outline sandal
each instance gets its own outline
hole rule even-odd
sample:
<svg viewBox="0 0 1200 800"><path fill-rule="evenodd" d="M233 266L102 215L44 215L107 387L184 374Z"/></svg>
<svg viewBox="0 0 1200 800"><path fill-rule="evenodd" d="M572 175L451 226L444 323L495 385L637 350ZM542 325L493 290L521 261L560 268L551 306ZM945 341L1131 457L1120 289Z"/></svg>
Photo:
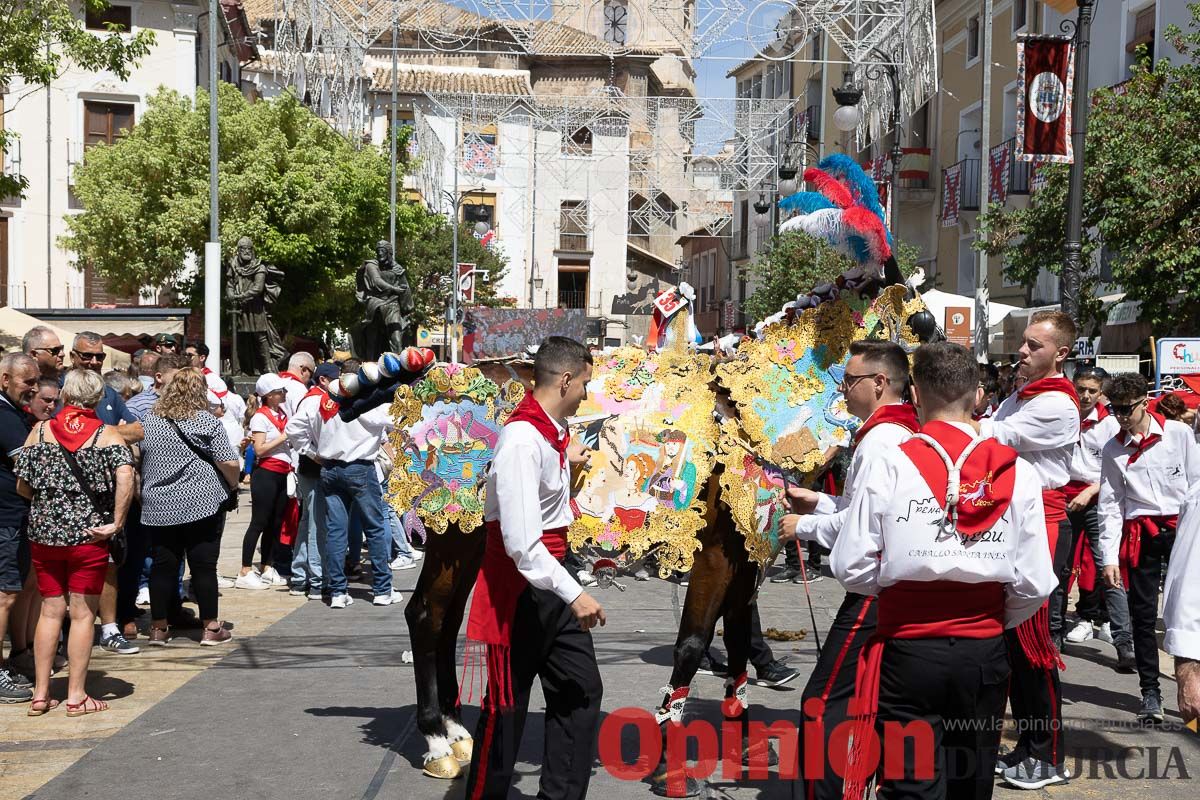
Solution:
<svg viewBox="0 0 1200 800"><path fill-rule="evenodd" d="M27 716L31 717L35 717L43 715L56 708L61 704L57 699L47 698L49 699L35 699L31 701L30 707L27 712Z"/></svg>
<svg viewBox="0 0 1200 800"><path fill-rule="evenodd" d="M100 712L108 710L109 706L105 702L96 700L86 695L85 699L78 704L66 703L66 717L76 717Z"/></svg>

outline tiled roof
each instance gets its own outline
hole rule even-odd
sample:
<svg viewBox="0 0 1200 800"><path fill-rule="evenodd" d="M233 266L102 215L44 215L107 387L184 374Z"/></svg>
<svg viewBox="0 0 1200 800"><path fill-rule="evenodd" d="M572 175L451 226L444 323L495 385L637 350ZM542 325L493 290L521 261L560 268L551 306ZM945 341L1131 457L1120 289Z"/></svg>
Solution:
<svg viewBox="0 0 1200 800"><path fill-rule="evenodd" d="M453 67L406 64L400 64L397 69L397 90L399 94L418 95L427 92L453 94L515 95L532 96L528 72L519 70L479 69L462 69ZM373 69L370 90L378 92L390 92L392 88L392 71L390 66L377 66Z"/></svg>

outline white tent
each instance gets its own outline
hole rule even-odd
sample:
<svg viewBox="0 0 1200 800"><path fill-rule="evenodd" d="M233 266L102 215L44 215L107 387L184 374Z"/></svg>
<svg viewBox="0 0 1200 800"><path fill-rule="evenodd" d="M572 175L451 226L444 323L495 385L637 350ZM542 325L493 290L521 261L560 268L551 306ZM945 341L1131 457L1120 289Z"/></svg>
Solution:
<svg viewBox="0 0 1200 800"><path fill-rule="evenodd" d="M975 331L974 309L975 305L974 298L933 289L929 291L921 293L921 298L939 326L944 330L946 326L946 308L968 308L969 330ZM1003 338L1003 323L1006 318L1019 308L1018 307L995 302L989 302L988 310L989 346Z"/></svg>
<svg viewBox="0 0 1200 800"><path fill-rule="evenodd" d="M64 362L69 365L70 361L69 349L75 334L55 325L47 323L9 307L0 307L0 350L7 352L19 349L21 339L27 331L38 325L43 325L54 331L64 346ZM105 345L104 349L107 355L104 366L105 370L127 368L131 360L129 354Z"/></svg>

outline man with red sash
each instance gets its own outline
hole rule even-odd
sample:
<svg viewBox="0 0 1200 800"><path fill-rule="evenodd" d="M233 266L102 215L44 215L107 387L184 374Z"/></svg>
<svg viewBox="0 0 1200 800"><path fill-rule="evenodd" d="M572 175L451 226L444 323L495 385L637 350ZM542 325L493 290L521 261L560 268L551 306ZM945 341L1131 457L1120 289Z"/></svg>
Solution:
<svg viewBox="0 0 1200 800"><path fill-rule="evenodd" d="M1138 718L1144 722L1163 722L1156 627L1160 580L1175 540L1179 512L1191 486L1200 481L1200 452L1191 430L1182 423L1167 419L1147 409L1148 382L1136 372L1114 376L1108 395L1121 432L1105 445L1102 455L1099 512L1102 526L1103 576L1107 586L1126 586L1135 656L1142 697Z"/></svg>
<svg viewBox="0 0 1200 800"><path fill-rule="evenodd" d="M577 411L591 376L592 357L581 343L555 335L542 342L534 361L534 387L505 423L486 477L485 526L487 540L483 564L475 589L467 629L468 659L486 659L487 686L476 731L466 794L468 800L508 798L533 680L539 676L546 702L544 746L538 797L550 800L584 798L588 788L603 689L589 629L605 622L605 611L578 583L562 563L567 548L566 530L571 521L567 418Z"/></svg>
<svg viewBox="0 0 1200 800"><path fill-rule="evenodd" d="M1074 383L1080 402L1081 440L1073 455L1070 471L1071 480L1064 488L1068 502L1068 517L1072 530L1072 568L1067 585L1063 587L1063 603L1070 593L1070 581L1078 574L1079 598L1075 607L1080 620L1066 635L1065 642L1081 643L1096 637L1113 644L1117 652L1117 667L1120 672L1132 672L1135 666L1127 600L1121 587L1106 587L1100 579L1098 565L1102 564L1101 535L1097 503L1100 486L1101 451L1119 430L1116 418L1107 411L1107 402L1100 402L1109 376L1103 369L1091 368L1076 372Z"/></svg>
<svg viewBox="0 0 1200 800"><path fill-rule="evenodd" d="M1055 587L1036 470L1011 448L977 434L971 420L980 389L977 368L971 353L959 345L944 342L922 346L914 353L912 397L923 425L917 435L873 459L860 478L830 558L832 570L848 591L878 596L878 628L862 652L857 668L851 750L845 770L845 800L860 800L877 765L884 764L878 795L889 798L991 798L1010 667L1006 630L1012 630L1040 609ZM914 740L917 750L910 754L888 753L889 746L905 748ZM882 737L885 728L906 733ZM882 742L883 761L872 742Z"/></svg>
<svg viewBox="0 0 1200 800"><path fill-rule="evenodd" d="M790 490L798 509L812 513L784 517L780 540L786 545L793 539L815 541L828 550L833 548L846 517L846 511L860 479L874 460L895 449L917 431L919 424L914 407L904 401L909 377L909 359L901 346L890 342L862 341L851 344L849 359L840 388L850 413L865 421L855 433L852 456L841 497L834 497L804 489ZM848 705L853 692L855 671L863 645L876 631L876 597L848 590L833 622L817 663L804 689L801 707L806 715L806 725L820 724L823 736L824 770L820 775L805 771L805 800L836 800L842 796L843 776L830 757L831 735L847 717Z"/></svg>
<svg viewBox="0 0 1200 800"><path fill-rule="evenodd" d="M1071 531L1067 517L1064 487L1069 482L1072 457L1080 436L1079 402L1073 385L1060 371L1074 344L1077 328L1069 316L1057 311L1043 311L1032 314L1019 351L1018 390L1003 401L993 417L979 421L980 432L1010 447L1034 467L1041 483L1046 525L1047 548L1062 587L1070 571ZM1013 659L1010 693L1013 716L1020 731L1017 747L1000 759L997 770L1008 784L1021 789L1036 789L1068 780L1061 724L1060 659L1054 643L1062 644L1063 626L1061 590L1058 586L1047 607L1029 619L1020 631L1007 632ZM1037 645L1030 648L1016 648L1017 639Z"/></svg>
<svg viewBox="0 0 1200 800"><path fill-rule="evenodd" d="M316 368L315 360L310 353L303 351L297 351L290 356L287 370L278 374L284 379L286 387L286 395L282 408L289 417L294 416L300 402L309 392L309 382Z"/></svg>

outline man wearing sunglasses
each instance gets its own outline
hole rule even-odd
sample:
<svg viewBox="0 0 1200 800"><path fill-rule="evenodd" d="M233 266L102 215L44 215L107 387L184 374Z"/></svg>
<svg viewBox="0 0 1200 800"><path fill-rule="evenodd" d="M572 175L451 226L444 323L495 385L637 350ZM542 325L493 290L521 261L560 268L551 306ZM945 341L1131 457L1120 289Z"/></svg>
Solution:
<svg viewBox="0 0 1200 800"><path fill-rule="evenodd" d="M992 417L978 421L981 433L1011 447L1034 467L1042 486L1048 549L1061 584L1070 567L1071 530L1066 513L1065 485L1069 482L1072 457L1080 437L1079 401L1073 384L1062 375L1062 366L1073 348L1077 329L1072 317L1059 311L1043 311L1032 314L1019 350L1018 390L1003 401ZM1063 742L1057 642L1063 634L1061 587L1042 610L1023 623L1020 630L1006 630L1013 662L1010 696L1013 714L1021 732L1016 747L998 761L997 770L1009 785L1022 789L1037 789L1069 780ZM1022 642L1036 642L1036 647L1021 647Z"/></svg>
<svg viewBox="0 0 1200 800"><path fill-rule="evenodd" d="M71 352L71 369L86 369L102 375L107 356L100 335L92 332L81 332L75 336ZM123 400L119 394L106 384L103 398L96 409L97 415L104 424L115 426L125 423L133 423L137 420L127 409Z"/></svg>
<svg viewBox="0 0 1200 800"><path fill-rule="evenodd" d="M51 378L57 381L62 373L64 348L59 338L55 332L46 326L39 325L32 328L25 334L22 340L22 351L34 359L37 363L40 375L44 378Z"/></svg>
<svg viewBox="0 0 1200 800"><path fill-rule="evenodd" d="M1143 722L1163 722L1156 627L1160 580L1174 543L1179 514L1190 487L1200 481L1200 453L1191 430L1182 423L1167 419L1147 408L1148 383L1139 373L1124 373L1114 377L1107 395L1121 431L1107 443L1102 452L1099 510L1102 525L1103 577L1107 586L1126 588L1142 702L1138 717Z"/></svg>

